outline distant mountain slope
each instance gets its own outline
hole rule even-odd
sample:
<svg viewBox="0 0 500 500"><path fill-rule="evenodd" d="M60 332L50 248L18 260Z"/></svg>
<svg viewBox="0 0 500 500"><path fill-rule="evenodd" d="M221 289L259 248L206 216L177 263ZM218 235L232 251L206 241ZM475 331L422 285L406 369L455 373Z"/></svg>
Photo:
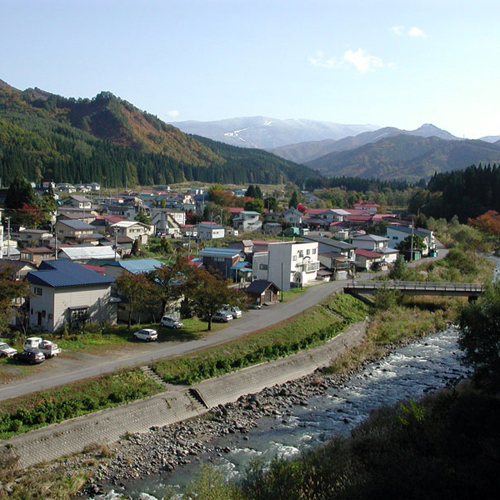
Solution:
<svg viewBox="0 0 500 500"><path fill-rule="evenodd" d="M0 80L0 177L4 185L8 185L16 173L21 173L31 181L48 180L74 182L98 181L110 185L157 184L196 180L207 182L268 183L301 182L318 174L303 166L295 164L266 152L226 146L207 139L199 140L166 123L108 92L103 92L92 99L69 99L37 89L18 90Z"/></svg>
<svg viewBox="0 0 500 500"><path fill-rule="evenodd" d="M354 135L379 128L373 125L348 125L319 121L300 119L281 120L267 117L258 116L256 117L247 117L205 122L195 121L175 122L171 123L184 132L209 138L232 145L243 147L264 149L268 150L285 145L308 141L318 141L328 139L337 140L347 136Z"/></svg>
<svg viewBox="0 0 500 500"><path fill-rule="evenodd" d="M440 139L436 137L418 137L411 135L401 134L397 136L380 140L355 149L332 153L307 163L312 168L327 176L345 176L384 179L406 179L412 181L430 177L435 173L450 171L464 168L473 164L494 162L500 163L500 146L476 140L452 141Z"/></svg>
<svg viewBox="0 0 500 500"><path fill-rule="evenodd" d="M336 141L319 141L302 143L285 146L271 150L275 154L286 159L300 163L307 164L312 161L328 154L357 148L367 144L376 142L380 140L404 134L423 137L436 137L447 140L458 140L458 138L449 133L430 124L425 124L415 130L411 131L406 131L393 127L387 127L359 134L355 136L346 137Z"/></svg>
<svg viewBox="0 0 500 500"><path fill-rule="evenodd" d="M479 140L492 143L498 143L500 140L500 136L496 135L497 136L485 136L480 138Z"/></svg>

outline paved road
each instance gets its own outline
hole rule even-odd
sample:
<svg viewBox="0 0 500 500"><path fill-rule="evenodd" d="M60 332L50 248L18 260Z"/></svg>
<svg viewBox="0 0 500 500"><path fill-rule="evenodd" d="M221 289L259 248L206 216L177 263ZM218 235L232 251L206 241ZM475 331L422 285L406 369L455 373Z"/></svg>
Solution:
<svg viewBox="0 0 500 500"><path fill-rule="evenodd" d="M346 283L342 281L333 281L320 284L309 288L306 292L290 302L280 303L257 310L248 311L241 319L235 320L228 327L205 338L163 347L159 344L147 344L140 354L127 357L120 356L112 357L90 357L84 362L79 362L76 368L72 368L70 363L67 369L52 374L48 373L38 374L9 383L0 387L0 401L11 398L108 373L124 368L140 366L219 344L238 338L244 335L278 323L304 311L343 287ZM383 273L373 274L360 274L359 279L375 278ZM423 260L430 261L440 259L447 254L441 245L439 257ZM421 264L421 260L410 265Z"/></svg>

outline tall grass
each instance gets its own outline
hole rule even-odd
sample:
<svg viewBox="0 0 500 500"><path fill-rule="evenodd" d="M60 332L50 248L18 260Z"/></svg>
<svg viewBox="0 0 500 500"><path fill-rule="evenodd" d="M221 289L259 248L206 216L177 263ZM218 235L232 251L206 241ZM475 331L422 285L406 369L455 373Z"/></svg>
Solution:
<svg viewBox="0 0 500 500"><path fill-rule="evenodd" d="M167 383L190 384L248 366L280 358L323 343L344 330L349 323L365 319L368 309L364 304L348 295L337 295L324 302L276 326L268 328L231 342L177 358L156 363L153 368ZM332 315L329 309L333 311L338 315Z"/></svg>

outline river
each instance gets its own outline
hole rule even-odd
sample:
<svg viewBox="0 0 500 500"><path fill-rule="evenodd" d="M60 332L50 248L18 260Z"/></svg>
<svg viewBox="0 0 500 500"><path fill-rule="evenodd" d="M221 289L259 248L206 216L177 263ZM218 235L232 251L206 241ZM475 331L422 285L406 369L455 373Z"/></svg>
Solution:
<svg viewBox="0 0 500 500"><path fill-rule="evenodd" d="M200 462L210 462L220 467L228 478L237 480L251 459L258 457L268 460L277 455L289 457L299 454L303 450L321 443L336 435L347 435L353 427L367 417L372 410L382 405L391 405L401 400L419 397L428 392L447 385L450 381L468 375L467 371L460 363L456 328L451 328L396 350L380 361L369 365L343 385L329 388L322 397L310 399L308 403L284 409L277 415L260 419L257 427L244 434L230 434L215 440L215 451L201 455L195 462L178 468L171 474L147 476L129 483L115 492L111 491L104 495L97 495L94 499L111 499L127 495L134 499L161 499L167 485L180 490L198 472Z"/></svg>

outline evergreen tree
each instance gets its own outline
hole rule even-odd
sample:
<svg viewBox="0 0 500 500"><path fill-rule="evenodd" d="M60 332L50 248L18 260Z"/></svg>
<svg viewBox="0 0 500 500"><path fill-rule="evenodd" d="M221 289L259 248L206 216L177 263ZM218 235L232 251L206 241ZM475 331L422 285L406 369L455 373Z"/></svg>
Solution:
<svg viewBox="0 0 500 500"><path fill-rule="evenodd" d="M299 199L298 195L296 191L293 191L289 201L289 207L293 208L297 208L299 203Z"/></svg>

